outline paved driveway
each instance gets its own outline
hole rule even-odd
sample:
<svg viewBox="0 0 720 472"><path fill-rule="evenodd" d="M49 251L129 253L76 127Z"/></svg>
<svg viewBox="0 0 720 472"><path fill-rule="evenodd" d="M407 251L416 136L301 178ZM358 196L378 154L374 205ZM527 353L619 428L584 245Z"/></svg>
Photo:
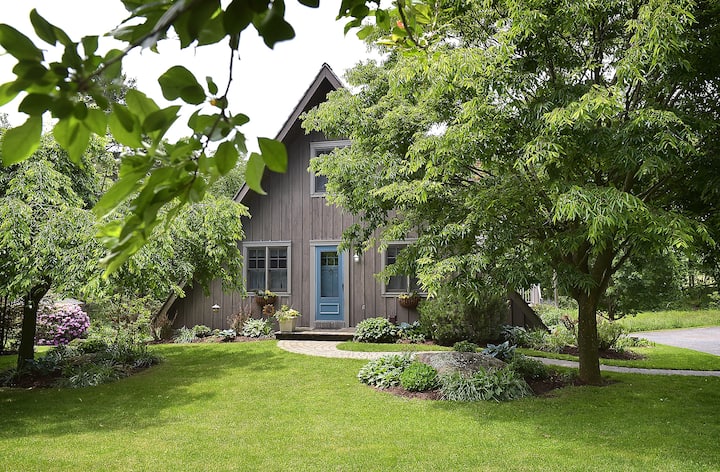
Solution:
<svg viewBox="0 0 720 472"><path fill-rule="evenodd" d="M675 329L672 330L654 331L631 333L634 336L645 338L657 343L678 347L687 348L720 356L720 327L705 327L701 328Z"/></svg>

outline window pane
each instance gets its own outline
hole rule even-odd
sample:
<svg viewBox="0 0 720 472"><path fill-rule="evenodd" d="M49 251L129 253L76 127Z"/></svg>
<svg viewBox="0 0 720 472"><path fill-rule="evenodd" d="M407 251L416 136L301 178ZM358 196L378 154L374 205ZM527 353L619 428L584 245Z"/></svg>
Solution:
<svg viewBox="0 0 720 472"><path fill-rule="evenodd" d="M269 269L269 276L270 280L269 289L274 292L287 292L287 269Z"/></svg>
<svg viewBox="0 0 720 472"><path fill-rule="evenodd" d="M250 291L265 290L265 273L264 269L247 269L247 290Z"/></svg>
<svg viewBox="0 0 720 472"><path fill-rule="evenodd" d="M326 192L326 188L327 182L328 181L327 176L323 175L319 175L317 174L315 175L314 176L314 193L324 193Z"/></svg>
<svg viewBox="0 0 720 472"><path fill-rule="evenodd" d="M287 269L288 265L287 254L287 248L269 248L269 268L268 272L269 280L269 290L273 291L284 292L288 291L287 280Z"/></svg>
<svg viewBox="0 0 720 472"><path fill-rule="evenodd" d="M270 256L269 265L270 269L287 269L287 248L270 248L269 251Z"/></svg>
<svg viewBox="0 0 720 472"><path fill-rule="evenodd" d="M407 277L403 275L396 275L389 278L385 291L390 292L403 292L407 291ZM386 267L395 263L397 259L397 256L402 248L401 246L389 246L386 251L386 258L385 263Z"/></svg>
<svg viewBox="0 0 720 472"><path fill-rule="evenodd" d="M248 269L265 269L265 248L249 248L247 254L247 265Z"/></svg>

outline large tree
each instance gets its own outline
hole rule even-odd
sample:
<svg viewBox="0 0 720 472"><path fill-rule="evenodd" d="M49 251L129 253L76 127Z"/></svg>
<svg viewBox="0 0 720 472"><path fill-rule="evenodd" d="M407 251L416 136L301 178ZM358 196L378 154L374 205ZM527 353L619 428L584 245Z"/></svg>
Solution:
<svg viewBox="0 0 720 472"><path fill-rule="evenodd" d="M415 230L419 238L405 253L394 270L415 269L422 284L432 293L444 284L452 284L472 297L487 276L512 288L526 286L551 272L579 304L580 378L587 383L600 384L596 316L598 304L615 272L632 257L711 242L705 224L717 209L720 67L718 56L720 8L716 2L661 0L523 1L517 0L471 1L402 3L391 17L379 17L375 28L365 27L364 34L394 48L383 64L367 63L347 74L351 87L333 93L327 103L307 115L305 127L353 139L353 145L313 160L312 169L328 176L331 201L360 216L362 222L346 231L347 242L365 244L379 228L382 240L398 239Z"/></svg>
<svg viewBox="0 0 720 472"><path fill-rule="evenodd" d="M64 151L49 136L45 136L33 159L7 168L0 168L0 271L0 295L10 300L22 299L23 309L21 336L18 357L18 369L28 360L33 359L37 312L42 298L52 289L60 293L82 294L91 280L99 278L101 271L97 262L102 253L102 246L95 240L96 220L90 209L97 197L100 179L93 166L88 164L89 159L83 159L85 166L76 170ZM94 140L90 149L97 153L105 153L102 141Z"/></svg>

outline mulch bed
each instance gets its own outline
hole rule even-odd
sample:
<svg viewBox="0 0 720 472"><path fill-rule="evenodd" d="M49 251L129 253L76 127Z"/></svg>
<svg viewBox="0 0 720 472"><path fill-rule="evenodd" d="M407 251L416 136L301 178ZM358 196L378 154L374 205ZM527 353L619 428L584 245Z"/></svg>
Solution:
<svg viewBox="0 0 720 472"><path fill-rule="evenodd" d="M599 353L600 358L606 359L627 360L635 360L644 359L646 356L628 350L624 351L617 351L613 349L601 351ZM566 346L559 352L563 354L567 354L575 356L579 356L579 349L574 346Z"/></svg>

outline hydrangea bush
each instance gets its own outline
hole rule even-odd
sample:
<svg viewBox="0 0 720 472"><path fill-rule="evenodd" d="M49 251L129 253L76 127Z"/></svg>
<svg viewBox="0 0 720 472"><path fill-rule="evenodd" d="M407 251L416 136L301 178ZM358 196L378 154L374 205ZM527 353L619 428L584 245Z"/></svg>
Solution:
<svg viewBox="0 0 720 472"><path fill-rule="evenodd" d="M65 345L74 339L81 337L85 334L90 325L90 319L86 312L77 304L64 304L51 306L46 309L39 311L37 319L37 327L36 344L41 345L49 345L54 346Z"/></svg>

